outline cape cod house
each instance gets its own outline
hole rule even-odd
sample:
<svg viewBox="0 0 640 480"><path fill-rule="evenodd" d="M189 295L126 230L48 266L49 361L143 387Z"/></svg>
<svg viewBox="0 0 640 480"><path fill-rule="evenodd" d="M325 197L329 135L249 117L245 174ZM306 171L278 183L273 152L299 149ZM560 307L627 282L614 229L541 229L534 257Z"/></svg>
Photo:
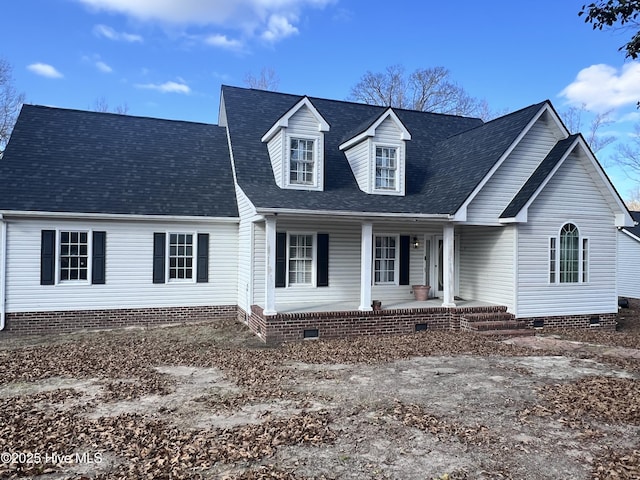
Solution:
<svg viewBox="0 0 640 480"><path fill-rule="evenodd" d="M547 100L485 123L478 119L372 106L333 100L223 86L218 126L24 105L0 167L0 307L5 331L36 332L220 317L241 319L266 341L382 333L406 333L421 329L466 328L468 318L506 315L529 326L614 326L617 309L617 228L634 226L631 216L581 135L570 135ZM417 285L429 285L429 299L416 301L412 292Z"/></svg>

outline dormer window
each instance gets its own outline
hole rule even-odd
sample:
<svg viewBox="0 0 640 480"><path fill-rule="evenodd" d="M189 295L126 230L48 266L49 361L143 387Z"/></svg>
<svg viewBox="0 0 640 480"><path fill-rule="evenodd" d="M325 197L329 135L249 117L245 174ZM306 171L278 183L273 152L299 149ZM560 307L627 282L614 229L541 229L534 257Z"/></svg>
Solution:
<svg viewBox="0 0 640 480"><path fill-rule="evenodd" d="M398 151L397 147L380 146L376 146L375 160L376 164L375 169L375 190L397 190L397 169L398 163L397 161Z"/></svg>
<svg viewBox="0 0 640 480"><path fill-rule="evenodd" d="M323 190L324 168L324 133L329 131L330 127L314 106L308 97L304 97L282 116L276 122L261 139L267 146L276 184L281 188L304 190Z"/></svg>
<svg viewBox="0 0 640 480"><path fill-rule="evenodd" d="M289 183L292 185L302 185L315 186L315 157L314 153L315 149L315 140L311 139L298 138L290 137L289 176Z"/></svg>
<svg viewBox="0 0 640 480"><path fill-rule="evenodd" d="M372 119L359 133L342 143L339 147L345 154L360 189L364 192L370 194L405 196L407 141L411 140L411 135L394 111L389 108L380 115Z"/></svg>

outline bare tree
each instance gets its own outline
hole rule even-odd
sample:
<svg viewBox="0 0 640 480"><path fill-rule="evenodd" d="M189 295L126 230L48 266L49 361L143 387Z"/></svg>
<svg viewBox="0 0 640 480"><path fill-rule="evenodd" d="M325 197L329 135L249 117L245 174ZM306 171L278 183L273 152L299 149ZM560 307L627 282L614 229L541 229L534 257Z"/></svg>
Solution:
<svg viewBox="0 0 640 480"><path fill-rule="evenodd" d="M279 87L280 79L272 68L268 67L263 67L258 77L257 77L250 73L246 73L244 80L245 85L250 88L272 91L277 91Z"/></svg>
<svg viewBox="0 0 640 480"><path fill-rule="evenodd" d="M352 89L347 99L368 104L410 109L447 114L479 116L486 120L495 116L489 110L486 102L472 97L459 85L451 80L449 70L440 66L416 70L407 76L404 67L400 65L391 65L383 72L374 73L368 70Z"/></svg>
<svg viewBox="0 0 640 480"><path fill-rule="evenodd" d="M614 123L610 116L613 110L595 114L588 126L583 125L583 118L588 112L584 103L579 107L572 106L562 113L563 120L568 130L572 133L577 133L582 132L592 151L595 153L607 146L616 141L616 137L611 135L603 135L601 130ZM583 128L588 128L584 132Z"/></svg>
<svg viewBox="0 0 640 480"><path fill-rule="evenodd" d="M129 108L127 104L125 103L118 105L112 109L111 109L107 100L104 96L99 96L94 102L94 104L88 107L90 111L91 110L97 112L106 113L110 112L119 114L124 115L128 114Z"/></svg>
<svg viewBox="0 0 640 480"><path fill-rule="evenodd" d="M640 183L640 121L634 125L633 131L630 135L629 141L618 145L614 156L614 160L619 166L623 168L626 175L632 180Z"/></svg>
<svg viewBox="0 0 640 480"><path fill-rule="evenodd" d="M0 158L1 158L11 133L21 107L24 102L24 93L18 93L13 83L12 68L6 59L0 58Z"/></svg>

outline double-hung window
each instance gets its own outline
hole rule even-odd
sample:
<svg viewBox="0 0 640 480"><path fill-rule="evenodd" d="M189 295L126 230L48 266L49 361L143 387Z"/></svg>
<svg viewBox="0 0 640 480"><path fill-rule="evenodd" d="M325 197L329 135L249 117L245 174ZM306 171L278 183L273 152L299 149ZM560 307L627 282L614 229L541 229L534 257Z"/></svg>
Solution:
<svg viewBox="0 0 640 480"><path fill-rule="evenodd" d="M302 138L290 138L289 161L289 183L292 185L300 185L311 186L315 185L315 160L314 156L315 144L315 140Z"/></svg>
<svg viewBox="0 0 640 480"><path fill-rule="evenodd" d="M89 249L88 232L84 231L60 231L59 272L59 281L88 280L89 264Z"/></svg>
<svg viewBox="0 0 640 480"><path fill-rule="evenodd" d="M376 146L375 151L375 188L379 190L397 190L398 148L396 147Z"/></svg>
<svg viewBox="0 0 640 480"><path fill-rule="evenodd" d="M288 281L289 285L312 285L313 281L313 262L314 258L313 249L313 243L314 236L311 234L289 234L288 261Z"/></svg>
<svg viewBox="0 0 640 480"><path fill-rule="evenodd" d="M550 283L584 283L589 281L589 243L588 238L581 237L578 227L572 223L567 223L561 227L558 237L550 237L549 252L549 279Z"/></svg>
<svg viewBox="0 0 640 480"><path fill-rule="evenodd" d="M40 285L70 284L90 284L97 285L106 283L106 232L93 230L41 230Z"/></svg>
<svg viewBox="0 0 640 480"><path fill-rule="evenodd" d="M393 284L397 283L398 256L398 236L375 236L374 263L374 284Z"/></svg>
<svg viewBox="0 0 640 480"><path fill-rule="evenodd" d="M194 252L193 239L193 234L185 233L169 233L169 280L193 279L193 256Z"/></svg>

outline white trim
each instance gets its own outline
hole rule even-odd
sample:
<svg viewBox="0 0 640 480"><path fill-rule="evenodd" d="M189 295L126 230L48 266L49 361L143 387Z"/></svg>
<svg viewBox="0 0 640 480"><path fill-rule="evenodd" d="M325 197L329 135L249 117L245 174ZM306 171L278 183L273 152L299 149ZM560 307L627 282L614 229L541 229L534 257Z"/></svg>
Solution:
<svg viewBox="0 0 640 480"><path fill-rule="evenodd" d="M372 266L371 262L373 253L373 223L364 221L361 225L361 252L360 275L360 302L359 311L372 311Z"/></svg>
<svg viewBox="0 0 640 480"><path fill-rule="evenodd" d="M372 261L371 265L372 275L372 285L399 285L400 249L400 234L380 233L376 233L373 235L372 254ZM379 238L395 238L395 255L393 259L394 261L394 278L393 282L376 282L375 277L376 269L375 271L376 251L376 240Z"/></svg>
<svg viewBox="0 0 640 480"><path fill-rule="evenodd" d="M411 135L397 115L390 106L381 114L373 124L364 131L339 145L339 149L342 151L346 150L370 137L374 137L377 127L384 122L387 118L391 118L400 131L400 140L404 141L411 140Z"/></svg>
<svg viewBox="0 0 640 480"><path fill-rule="evenodd" d="M318 122L318 132L325 132L330 130L330 126L318 111L306 95L281 117L276 122L261 138L261 142L267 142L282 128L288 128L289 119L299 110L305 105L312 113Z"/></svg>
<svg viewBox="0 0 640 480"><path fill-rule="evenodd" d="M591 244L590 237L581 235L582 230L574 220L566 220L557 231L556 235L547 236L547 281L548 285L558 286L573 285L588 285L590 282L590 267L591 263L590 258ZM578 232L578 282L561 282L560 260L561 256L561 234L564 227L569 224L574 225ZM551 282L550 277L551 272L549 271L550 261L551 239L555 240L555 247L556 253L554 261L554 273L555 281ZM585 253L583 248L584 240L587 240L587 263L586 282L584 279L585 272L584 271Z"/></svg>
<svg viewBox="0 0 640 480"><path fill-rule="evenodd" d="M195 284L197 280L197 270L198 254L197 250L198 238L198 231L165 231L165 284ZM191 257L192 261L191 270L191 278L186 278L182 279L178 278L174 279L170 278L170 248L171 244L170 239L170 235L192 235L192 253Z"/></svg>
<svg viewBox="0 0 640 480"><path fill-rule="evenodd" d="M527 125L520 133L481 181L479 183L455 213L453 218L457 221L466 221L467 217L467 209L469 205L478 194L484 187L500 166L504 163L511 153L533 126L541 117L546 110L553 114L554 118L557 118L547 103L545 103Z"/></svg>
<svg viewBox="0 0 640 480"><path fill-rule="evenodd" d="M291 133L286 133L283 145L285 157L283 164L283 182L284 188L289 189L319 191L323 190L323 184L322 180L324 175L322 166L324 162L323 155L323 139L322 135L310 135ZM309 140L313 142L313 181L311 184L297 183L291 183L291 144L292 140Z"/></svg>
<svg viewBox="0 0 640 480"><path fill-rule="evenodd" d="M88 213L76 212L61 212L27 211L0 210L0 216L4 216L14 218L46 218L69 219L73 220L80 219L93 220L91 219L102 220L144 221L157 222L191 222L214 223L239 223L239 217L217 217L154 215L122 214Z"/></svg>
<svg viewBox="0 0 640 480"><path fill-rule="evenodd" d="M570 155L574 153L575 149L580 146L587 159L589 160L595 169L600 179L610 195L610 199L607 203L611 205L611 198L620 211L615 214L615 227L632 227L636 225L617 192L601 166L587 145L582 135L579 135L566 150L561 158L521 209L514 217L499 219L500 223L512 223L521 222L523 223L528 221L528 209Z"/></svg>
<svg viewBox="0 0 640 480"><path fill-rule="evenodd" d="M404 145L400 143L396 144L386 143L380 143L373 141L371 148L371 192L375 194L384 195L404 195L404 185L403 178L405 169L403 168L404 164ZM377 172L377 148L395 149L396 153L395 182L395 188L393 189L376 188Z"/></svg>
<svg viewBox="0 0 640 480"><path fill-rule="evenodd" d="M265 217L265 294L263 315L274 315L277 313L275 304L276 298L275 278L276 270L276 233L277 224L275 216Z"/></svg>
<svg viewBox="0 0 640 480"><path fill-rule="evenodd" d="M66 286L70 285L74 286L83 285L91 285L92 283L93 246L93 228L75 228L71 229L65 228L58 228L56 230L55 269L55 286ZM71 279L61 280L61 249L62 247L61 236L61 232L76 233L87 233L87 279Z"/></svg>
<svg viewBox="0 0 640 480"><path fill-rule="evenodd" d="M7 238L8 228L6 220L0 214L0 331L5 329L6 311L6 290L7 252Z"/></svg>
<svg viewBox="0 0 640 480"><path fill-rule="evenodd" d="M627 235L634 240L640 242L640 238L627 230L621 227L618 229L623 233Z"/></svg>
<svg viewBox="0 0 640 480"><path fill-rule="evenodd" d="M286 231L286 273L285 284L287 289L312 288L317 287L317 232L305 231ZM312 252L311 283L298 283L290 284L290 273L289 269L290 261L290 238L292 235L297 236L312 236Z"/></svg>
<svg viewBox="0 0 640 480"><path fill-rule="evenodd" d="M354 217L361 221L364 218L384 218L388 217L395 218L418 219L452 220L452 216L448 214L428 214L372 212L332 210L311 210L287 208L282 208L256 207L256 213L260 215L280 214L284 214L308 216L312 215L335 216L343 216Z"/></svg>

